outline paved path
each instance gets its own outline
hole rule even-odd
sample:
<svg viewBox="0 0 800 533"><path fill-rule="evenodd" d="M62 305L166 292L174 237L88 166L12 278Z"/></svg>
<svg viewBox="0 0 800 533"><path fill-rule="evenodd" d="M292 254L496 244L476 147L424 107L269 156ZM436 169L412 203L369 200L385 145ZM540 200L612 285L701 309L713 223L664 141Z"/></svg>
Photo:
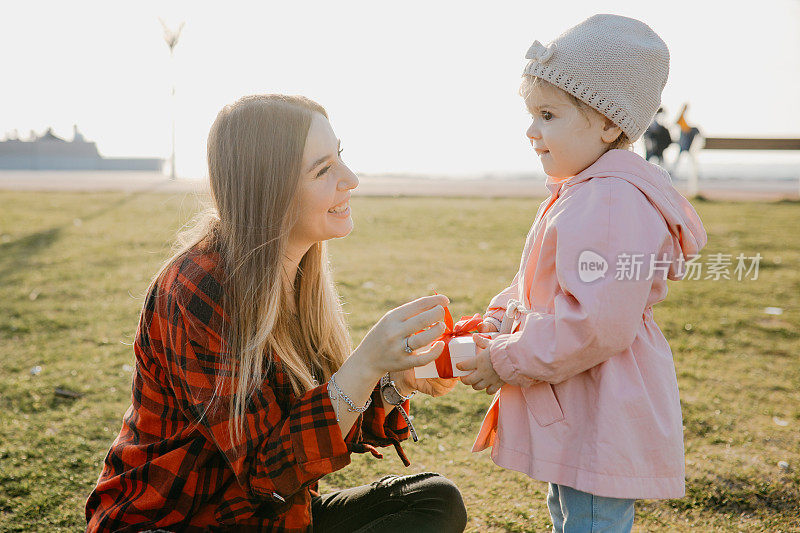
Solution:
<svg viewBox="0 0 800 533"><path fill-rule="evenodd" d="M205 180L181 178L173 182L160 173L144 172L33 171L0 171L0 190L94 192L106 191L171 193L208 192ZM548 193L542 181L534 179L487 179L459 180L435 178L381 176L363 176L354 194L364 196L421 196L444 197L544 197ZM756 180L707 180L701 183L702 194L710 198L724 200L761 200L798 199L797 182L775 180L760 182ZM685 182L677 181L676 186L685 195Z"/></svg>

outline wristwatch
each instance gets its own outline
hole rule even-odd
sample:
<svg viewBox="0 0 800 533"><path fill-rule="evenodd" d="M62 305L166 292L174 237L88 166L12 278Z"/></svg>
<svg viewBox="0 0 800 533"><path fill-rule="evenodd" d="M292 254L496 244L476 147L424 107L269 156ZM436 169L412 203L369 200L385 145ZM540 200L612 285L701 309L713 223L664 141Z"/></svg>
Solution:
<svg viewBox="0 0 800 533"><path fill-rule="evenodd" d="M387 373L380 379L380 389L383 399L389 404L394 405L401 414L408 426L414 442L418 442L418 436L408 414L405 410L402 405L406 400L410 400L416 391L414 391L408 396L403 396L398 390L394 382Z"/></svg>

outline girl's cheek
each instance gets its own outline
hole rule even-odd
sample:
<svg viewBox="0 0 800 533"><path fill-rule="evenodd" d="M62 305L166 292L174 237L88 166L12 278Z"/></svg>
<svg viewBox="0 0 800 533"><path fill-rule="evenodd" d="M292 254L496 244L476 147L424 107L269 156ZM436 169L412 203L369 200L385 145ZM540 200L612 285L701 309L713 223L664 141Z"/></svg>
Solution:
<svg viewBox="0 0 800 533"><path fill-rule="evenodd" d="M566 126L570 132L577 134L583 130L588 130L592 128L592 124L588 119L581 114L577 113L571 116Z"/></svg>

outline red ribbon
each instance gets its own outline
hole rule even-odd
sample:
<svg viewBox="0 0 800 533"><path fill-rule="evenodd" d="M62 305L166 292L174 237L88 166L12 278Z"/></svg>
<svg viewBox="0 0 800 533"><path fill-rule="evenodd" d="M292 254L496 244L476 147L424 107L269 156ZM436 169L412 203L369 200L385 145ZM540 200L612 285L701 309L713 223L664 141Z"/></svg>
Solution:
<svg viewBox="0 0 800 533"><path fill-rule="evenodd" d="M471 335L472 332L476 332L483 319L480 314L476 314L471 317L465 316L454 324L452 316L447 307L444 307L446 332L438 339L444 341L444 348L442 354L436 359L435 363L439 377L444 378L453 378L453 368L449 350L449 343L453 338L462 336Z"/></svg>

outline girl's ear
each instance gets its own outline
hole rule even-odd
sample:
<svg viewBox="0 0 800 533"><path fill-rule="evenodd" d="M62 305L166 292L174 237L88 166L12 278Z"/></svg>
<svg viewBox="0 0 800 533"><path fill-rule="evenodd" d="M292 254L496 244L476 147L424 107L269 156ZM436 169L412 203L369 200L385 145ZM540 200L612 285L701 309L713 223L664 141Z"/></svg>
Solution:
<svg viewBox="0 0 800 533"><path fill-rule="evenodd" d="M610 144L617 140L623 132L619 126L618 126L612 121L606 117L603 117L605 121L601 134L601 138L605 144Z"/></svg>

